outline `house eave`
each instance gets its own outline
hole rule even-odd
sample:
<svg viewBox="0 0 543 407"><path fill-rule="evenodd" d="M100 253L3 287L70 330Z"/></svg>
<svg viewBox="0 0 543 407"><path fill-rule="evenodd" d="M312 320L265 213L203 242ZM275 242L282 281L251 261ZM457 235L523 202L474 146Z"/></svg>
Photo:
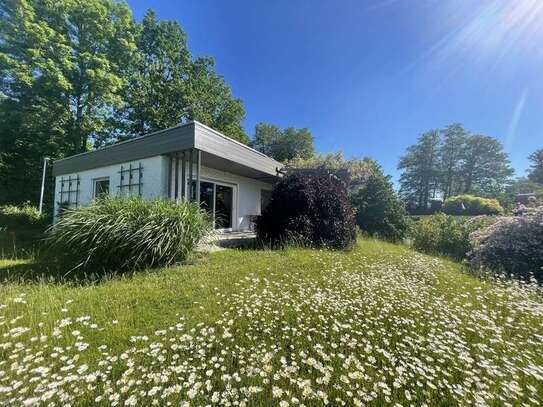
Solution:
<svg viewBox="0 0 543 407"><path fill-rule="evenodd" d="M68 157L53 163L53 176L75 173L105 166L119 164L160 155L171 155L183 150L194 149L201 150L208 159L202 162L209 161L211 166L215 166L224 171L230 171L241 175L270 180L277 176L277 170L281 168L282 164L265 155L198 122L194 121L186 124L180 125L88 152Z"/></svg>

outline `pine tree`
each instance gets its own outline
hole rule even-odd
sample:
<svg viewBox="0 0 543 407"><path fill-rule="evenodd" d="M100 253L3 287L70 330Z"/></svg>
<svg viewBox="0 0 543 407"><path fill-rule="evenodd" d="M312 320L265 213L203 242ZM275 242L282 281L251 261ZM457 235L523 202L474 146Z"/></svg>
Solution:
<svg viewBox="0 0 543 407"><path fill-rule="evenodd" d="M532 181L543 185L543 149L539 149L533 153L529 157L530 162L531 160L531 165L529 171L528 178Z"/></svg>
<svg viewBox="0 0 543 407"><path fill-rule="evenodd" d="M460 124L456 123L446 127L441 133L443 138L442 144L439 150L439 165L440 189L443 196L443 200L462 191L461 179L462 171L462 162L466 147L467 132Z"/></svg>
<svg viewBox="0 0 543 407"><path fill-rule="evenodd" d="M493 197L503 192L510 181L510 179L514 172L510 165L509 159L500 142L493 137L481 135L472 135L467 138L465 149L463 156L462 170L463 186L463 193L484 196Z"/></svg>
<svg viewBox="0 0 543 407"><path fill-rule="evenodd" d="M439 173L439 150L440 136L438 130L432 130L421 135L418 140L417 144L410 146L405 155L401 157L398 169L403 171L400 177L400 194L408 203L410 207L414 207L418 210L426 210L429 204L430 198L435 198L438 187Z"/></svg>

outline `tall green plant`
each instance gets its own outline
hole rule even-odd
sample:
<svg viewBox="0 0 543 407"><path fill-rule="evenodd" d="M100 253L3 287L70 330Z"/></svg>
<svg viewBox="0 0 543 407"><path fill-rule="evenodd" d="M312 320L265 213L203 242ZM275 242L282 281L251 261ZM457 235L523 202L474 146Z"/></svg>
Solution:
<svg viewBox="0 0 543 407"><path fill-rule="evenodd" d="M425 253L446 255L458 259L462 259L471 248L469 240L469 230L463 227L461 222L451 216L443 214L436 214L421 219L413 224L411 232L413 247L417 250Z"/></svg>
<svg viewBox="0 0 543 407"><path fill-rule="evenodd" d="M186 259L201 239L209 232L211 224L207 214L195 203L177 203L167 200L144 200L137 198L106 198L97 200L89 206L73 210L69 209L64 212L56 224L48 230L45 243L48 253L63 266L68 267L72 272L99 273L106 271L129 271L149 267L166 266Z"/></svg>
<svg viewBox="0 0 543 407"><path fill-rule="evenodd" d="M380 168L377 165L371 176L367 179L366 183L356 190L351 193L351 201L356 212L356 217L357 223L361 230L371 235L375 235L387 240L394 241L402 240L405 236L408 230L408 220L406 211L404 205L396 195L388 177L383 174Z"/></svg>

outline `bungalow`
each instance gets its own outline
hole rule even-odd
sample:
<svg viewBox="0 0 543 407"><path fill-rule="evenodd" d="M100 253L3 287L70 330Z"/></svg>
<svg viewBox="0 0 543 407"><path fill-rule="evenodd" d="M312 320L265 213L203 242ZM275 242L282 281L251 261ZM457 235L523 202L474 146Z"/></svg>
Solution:
<svg viewBox="0 0 543 407"><path fill-rule="evenodd" d="M189 200L198 202L212 215L216 229L234 231L251 229L253 216L259 215L269 199L272 186L280 175L281 163L196 121L170 128L96 150L76 155L57 161L53 164L53 174L55 178L55 215L61 206L74 207L91 203L93 199L105 194L114 194L147 198L165 198L179 200Z"/></svg>

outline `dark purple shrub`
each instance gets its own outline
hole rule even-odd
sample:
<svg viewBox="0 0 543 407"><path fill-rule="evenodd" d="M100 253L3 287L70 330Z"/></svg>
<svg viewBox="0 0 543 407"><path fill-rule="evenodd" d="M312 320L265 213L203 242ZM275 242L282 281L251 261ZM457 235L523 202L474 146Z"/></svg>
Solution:
<svg viewBox="0 0 543 407"><path fill-rule="evenodd" d="M356 235L355 218L346 189L339 181L331 177L296 173L286 177L277 183L272 192L271 201L256 223L257 237L264 243L276 246L293 241L318 247L347 248L354 244Z"/></svg>

